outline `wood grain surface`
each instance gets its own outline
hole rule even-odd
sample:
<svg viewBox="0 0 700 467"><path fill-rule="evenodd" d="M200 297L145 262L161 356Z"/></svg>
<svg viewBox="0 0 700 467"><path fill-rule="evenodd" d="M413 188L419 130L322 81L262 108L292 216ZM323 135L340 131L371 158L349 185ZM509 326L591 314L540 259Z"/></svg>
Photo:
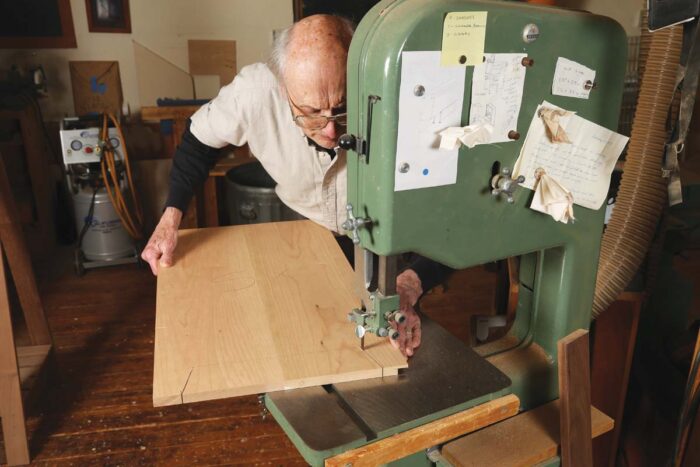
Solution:
<svg viewBox="0 0 700 467"><path fill-rule="evenodd" d="M8 295L2 244L0 242L0 413L1 431L6 453L6 460L9 465L18 465L29 464L30 458L25 423L25 417L20 386L20 378Z"/></svg>
<svg viewBox="0 0 700 467"><path fill-rule="evenodd" d="M367 445L346 452L326 460L325 467L342 467L350 465L354 467L371 467L391 462L465 434L474 432L488 426L513 416L517 414L520 402L517 396L510 394L415 428Z"/></svg>
<svg viewBox="0 0 700 467"><path fill-rule="evenodd" d="M559 382L561 407L560 417L561 443L561 458L563 467L592 467L593 463L591 438L589 434L591 430L591 415L590 411L591 401L589 346L589 336L587 330L579 329L558 341Z"/></svg>
<svg viewBox="0 0 700 467"><path fill-rule="evenodd" d="M616 421L613 431L593 440L593 466L614 466L618 451L629 379L637 336L637 332L643 297L642 293L623 292L611 306L598 316L594 324L595 329L591 334L591 403Z"/></svg>
<svg viewBox="0 0 700 467"><path fill-rule="evenodd" d="M384 340L367 335L366 350L362 352L346 314L359 304L352 290L353 273L332 236L327 230L309 221L287 222L181 231L174 266L159 273L156 306L156 329L153 401L156 406L175 404L377 377L393 374L406 365L406 360Z"/></svg>
<svg viewBox="0 0 700 467"><path fill-rule="evenodd" d="M560 442L560 400L555 400L479 431L444 445L442 453L446 460L456 467L498 466L521 467L536 465L556 456ZM613 429L614 423L612 419L591 405L591 437L594 438Z"/></svg>

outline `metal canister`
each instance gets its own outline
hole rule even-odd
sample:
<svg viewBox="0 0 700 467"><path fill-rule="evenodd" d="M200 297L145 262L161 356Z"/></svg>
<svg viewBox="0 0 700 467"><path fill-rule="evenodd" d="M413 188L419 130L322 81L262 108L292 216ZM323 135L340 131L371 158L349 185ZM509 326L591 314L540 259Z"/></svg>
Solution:
<svg viewBox="0 0 700 467"><path fill-rule="evenodd" d="M301 215L284 205L275 192L276 182L265 170L260 163L256 161L238 166L228 171L226 175L226 196L228 223L232 225L247 224L303 219Z"/></svg>
<svg viewBox="0 0 700 467"><path fill-rule="evenodd" d="M92 261L109 261L134 255L134 246L130 237L124 228L121 221L112 204L104 188L100 188L95 195L95 205L91 219L88 218L93 195L93 189L89 187L82 187L77 193L73 194L73 201L76 221L77 233L81 232L87 220L89 226L82 240L81 249L86 259Z"/></svg>

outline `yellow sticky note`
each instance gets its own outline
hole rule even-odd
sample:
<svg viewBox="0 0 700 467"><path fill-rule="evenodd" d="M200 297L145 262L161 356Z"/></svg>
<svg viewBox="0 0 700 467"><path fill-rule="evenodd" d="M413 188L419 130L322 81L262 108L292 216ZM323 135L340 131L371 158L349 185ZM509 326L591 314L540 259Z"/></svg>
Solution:
<svg viewBox="0 0 700 467"><path fill-rule="evenodd" d="M441 61L441 66L470 66L481 64L483 60L487 17L487 11L472 12L454 12L448 13L444 21L442 42Z"/></svg>

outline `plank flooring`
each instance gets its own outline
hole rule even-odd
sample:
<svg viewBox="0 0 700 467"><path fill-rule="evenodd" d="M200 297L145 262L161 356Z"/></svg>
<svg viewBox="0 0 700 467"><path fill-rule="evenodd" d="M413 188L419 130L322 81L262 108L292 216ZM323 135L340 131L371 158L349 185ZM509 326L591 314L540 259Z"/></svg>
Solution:
<svg viewBox="0 0 700 467"><path fill-rule="evenodd" d="M72 273L69 261L64 254L57 271L43 270L40 287L55 345L54 370L43 396L41 407L29 408L28 429L30 433L33 465L191 465L195 463L210 465L307 465L271 416L262 420L256 396L160 408L153 408L152 395L156 283L150 272L133 265L91 271L80 279ZM4 451L0 443L0 463L4 462Z"/></svg>
<svg viewBox="0 0 700 467"><path fill-rule="evenodd" d="M40 290L55 345L54 368L40 406L28 408L28 427L33 465L44 466L123 465L307 465L272 417L261 418L257 397L251 396L158 408L152 406L153 353L154 345L156 281L149 271L133 265L91 271L79 279L72 272L72 250L63 248L51 263L36 266ZM455 273L446 291L440 290L424 299L423 311L465 340L468 333L470 312L488 313L492 297L493 276L478 268ZM17 337L18 345L29 344L20 329ZM4 460L4 450L0 441L0 465Z"/></svg>

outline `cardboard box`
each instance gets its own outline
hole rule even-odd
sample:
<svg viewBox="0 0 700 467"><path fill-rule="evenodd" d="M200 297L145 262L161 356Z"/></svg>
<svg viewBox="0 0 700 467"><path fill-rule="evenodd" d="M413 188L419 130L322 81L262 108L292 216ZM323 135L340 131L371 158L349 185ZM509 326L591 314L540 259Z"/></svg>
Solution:
<svg viewBox="0 0 700 467"><path fill-rule="evenodd" d="M117 61L71 61L69 63L75 110L77 116L95 113L109 112L117 115L121 113L123 98L119 70L119 65Z"/></svg>

